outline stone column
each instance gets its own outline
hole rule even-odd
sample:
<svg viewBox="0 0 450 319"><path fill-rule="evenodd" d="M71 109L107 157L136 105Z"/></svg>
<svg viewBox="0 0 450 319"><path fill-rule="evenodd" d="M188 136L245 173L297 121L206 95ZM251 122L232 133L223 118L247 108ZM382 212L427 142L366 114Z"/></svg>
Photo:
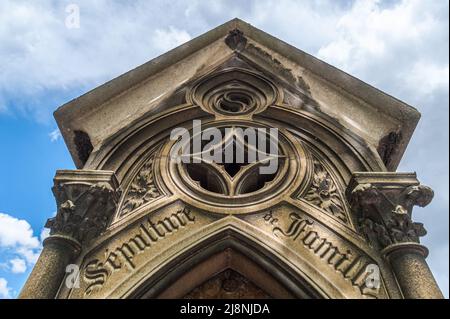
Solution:
<svg viewBox="0 0 450 319"><path fill-rule="evenodd" d="M434 195L431 188L421 185L418 181L415 173L369 172L354 173L349 185L347 192L354 213L358 218L358 225L360 232L364 235L371 246L379 250L383 257L387 259L390 264L405 298L444 298L425 260L428 253L427 248L420 244L419 238L426 234L423 224L412 221L412 210L414 206L424 207L430 203Z"/></svg>
<svg viewBox="0 0 450 319"><path fill-rule="evenodd" d="M56 173L52 190L57 201L57 213L55 217L48 220L46 226L50 231L50 235L43 243L43 249L35 266L18 298L33 298L44 299L55 298L65 276L67 266L74 261L81 251L92 240L100 235L109 224L116 209L120 194L119 185L113 172L109 171L63 170Z"/></svg>

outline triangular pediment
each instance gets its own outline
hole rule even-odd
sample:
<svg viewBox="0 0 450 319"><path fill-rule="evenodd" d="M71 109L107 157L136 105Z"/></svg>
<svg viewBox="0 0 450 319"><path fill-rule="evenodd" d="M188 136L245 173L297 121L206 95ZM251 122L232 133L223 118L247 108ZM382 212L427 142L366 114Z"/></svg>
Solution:
<svg viewBox="0 0 450 319"><path fill-rule="evenodd" d="M296 108L299 112L310 113L361 139L371 147L378 150L381 159L389 170L395 170L419 119L420 115L414 108L388 95L316 58L273 37L238 19L234 19L132 70L106 83L78 98L60 107L55 113L55 117L77 167L83 167L91 153L105 146L108 140L143 118L158 116L165 108L186 103L187 89L201 77L230 70L247 70L256 74L261 74L275 84L282 94L282 100L276 102Z"/></svg>

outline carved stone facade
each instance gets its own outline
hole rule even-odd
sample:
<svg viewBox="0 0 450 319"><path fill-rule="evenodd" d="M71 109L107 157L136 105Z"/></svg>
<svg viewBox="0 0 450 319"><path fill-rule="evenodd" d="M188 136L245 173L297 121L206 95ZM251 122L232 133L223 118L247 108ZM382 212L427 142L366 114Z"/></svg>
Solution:
<svg viewBox="0 0 450 319"><path fill-rule="evenodd" d="M57 172L53 190L58 208L57 215L46 223L52 235L45 241L43 251L21 294L22 298L438 298L443 297L425 261L427 250L418 240L426 233L422 224L413 221L412 206L427 206L434 192L417 181L415 174L394 173L420 115L413 108L310 56L239 20L233 20L196 39L59 108L54 115L79 170ZM76 285L70 285L66 265L75 265L79 272ZM214 130L220 135L210 149L205 134ZM218 148L235 150L230 158L215 152ZM386 146L386 136L393 136L402 137Z"/></svg>

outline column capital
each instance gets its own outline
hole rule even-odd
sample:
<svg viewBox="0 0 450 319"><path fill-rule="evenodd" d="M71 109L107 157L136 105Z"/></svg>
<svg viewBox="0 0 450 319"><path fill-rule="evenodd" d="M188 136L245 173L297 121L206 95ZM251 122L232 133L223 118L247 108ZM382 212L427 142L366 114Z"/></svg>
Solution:
<svg viewBox="0 0 450 319"><path fill-rule="evenodd" d="M88 170L59 170L56 174L52 190L57 203L57 213L55 217L47 220L46 227L50 229L50 235L54 237L63 238L69 238L81 244L86 243L101 234L109 224L116 209L120 196L120 191L119 184L113 171Z"/></svg>
<svg viewBox="0 0 450 319"><path fill-rule="evenodd" d="M425 235L426 231L422 223L417 223L412 221L412 211L414 206L424 207L430 203L434 195L433 190L427 186L421 185L417 178L415 173L371 172L358 172L353 174L352 178L347 189L347 195L353 211L357 217L360 231L366 236L370 244L381 250L391 245L402 243L419 243L419 238Z"/></svg>

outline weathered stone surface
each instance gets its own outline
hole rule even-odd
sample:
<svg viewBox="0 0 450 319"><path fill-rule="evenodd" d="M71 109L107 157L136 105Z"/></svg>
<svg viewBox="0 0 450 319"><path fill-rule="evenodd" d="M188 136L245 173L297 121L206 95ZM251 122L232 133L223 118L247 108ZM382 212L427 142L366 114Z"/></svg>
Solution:
<svg viewBox="0 0 450 319"><path fill-rule="evenodd" d="M424 246L415 244L407 243L409 244L400 244L389 246L384 252L387 258L390 262L395 273L396 273L396 277L402 288L402 291L404 298L411 299L421 299L425 298L430 299L443 299L444 297L437 284L432 274L430 269L425 261L428 251Z"/></svg>
<svg viewBox="0 0 450 319"><path fill-rule="evenodd" d="M55 217L48 220L45 227L50 228L50 235L57 234L71 237L75 240L81 243L87 242L97 237L104 231L110 223L115 212L120 194L119 186L113 172L80 170L78 171L58 171L54 180L55 184L52 190L57 202L57 213Z"/></svg>
<svg viewBox="0 0 450 319"><path fill-rule="evenodd" d="M82 247L87 245L92 240L96 238L105 230L112 220L120 194L118 183L113 172L103 171L83 171L79 170L71 171L70 170L58 171L54 179L53 193L57 202L57 213L55 217L48 220L46 225L50 230L50 236L44 240L44 247L38 260L19 297L24 298L54 298L61 285L67 270L67 266L71 264L81 251Z"/></svg>
<svg viewBox="0 0 450 319"><path fill-rule="evenodd" d="M426 231L422 223L412 222L412 211L414 206L424 207L430 203L434 195L432 189L426 186L420 185L414 173L408 174L366 172L364 173L355 173L349 185L348 191L354 212L359 219L359 228L370 244L380 250L387 260L391 263L393 270L400 285L405 298L444 298L425 260L429 251L423 246L419 244L419 238L425 235Z"/></svg>
<svg viewBox="0 0 450 319"><path fill-rule="evenodd" d="M59 238L56 236L47 238L44 242L44 247L32 271L19 296L19 298L26 299L54 299L65 275L67 265L71 263L80 250L78 243L72 241L68 238Z"/></svg>
<svg viewBox="0 0 450 319"><path fill-rule="evenodd" d="M180 244L185 236L210 222L211 219L179 203L174 203L156 213L150 217L144 217L131 225L127 229L107 240L83 257L83 261L81 265L81 279L80 288L70 291L70 297L74 298L95 297L107 297L122 280L133 275L140 276L142 267L153 268L162 261L155 257L164 252L168 247Z"/></svg>
<svg viewBox="0 0 450 319"><path fill-rule="evenodd" d="M74 131L85 131L96 151L110 137L143 116L147 116L159 111L158 104L190 79L200 76L210 66L219 63L231 55L235 47L246 39L248 50L241 49L240 54L254 60L280 74L281 70L290 70L287 81L300 78L308 88L313 99L320 102L321 111L364 138L376 149L381 141L392 132L400 133L403 138L393 145L389 152L391 159L387 157L389 170L396 168L416 125L420 116L414 108L327 64L300 50L289 45L238 19L234 19L175 49L113 80L59 108L55 113L61 132L78 167L82 168L85 163L77 150ZM225 39L230 39L231 48L226 44ZM229 38L230 31L236 35ZM401 132L396 131L400 126Z"/></svg>
<svg viewBox="0 0 450 319"><path fill-rule="evenodd" d="M390 274L386 273L387 278L383 278L381 286L377 288L370 288L366 286L366 278L370 273L365 269L370 265L385 268L384 262L380 259L376 260L371 257L371 250L357 241L353 244L351 239L338 236L330 229L320 222L320 216L309 216L294 206L284 206L256 215L250 215L243 218L272 235L273 240L288 244L290 248L295 250L298 255L309 260L307 261L314 265L314 269L310 275L319 281L319 273L323 280L322 287L328 281L335 283L342 281L348 283L345 293L354 296L351 298L385 298L388 294L384 283L392 284L392 278ZM339 287L345 287L344 283Z"/></svg>
<svg viewBox="0 0 450 319"><path fill-rule="evenodd" d="M425 231L422 225L412 220L412 206L426 206L431 200L434 191L419 184L414 174L394 173L420 115L415 109L237 19L229 22L115 79L59 108L54 114L79 171L58 171L53 189L58 207L57 215L47 222L51 234L21 296L43 298L171 298L212 296L219 297L332 298L440 298L440 292L425 261L426 249L418 243ZM201 121L203 129L216 129L219 135L216 147L243 147L247 160L234 155L226 163L201 157L210 150L194 150L195 141L202 137L193 120ZM243 136L248 129L260 132L266 138L260 144L270 148L274 145L269 137L276 136L277 153L266 150L253 161L247 159L255 145L250 135ZM187 157L196 160L189 163L178 161L173 155L183 153L177 140L170 138L175 129L188 133L183 143L191 150ZM79 269L79 285L68 286L66 268L69 264ZM269 174L261 173L272 161L277 163ZM236 132L242 132L242 138L233 140Z"/></svg>
<svg viewBox="0 0 450 319"><path fill-rule="evenodd" d="M349 193L353 209L359 220L359 227L361 231L367 238L372 245L380 249L384 248L392 244L406 242L419 242L419 237L426 235L426 230L421 223L412 222L412 211L414 206L418 206L425 207L432 199L434 194L432 190L428 187L420 185L414 174L378 173L356 173L349 185Z"/></svg>

